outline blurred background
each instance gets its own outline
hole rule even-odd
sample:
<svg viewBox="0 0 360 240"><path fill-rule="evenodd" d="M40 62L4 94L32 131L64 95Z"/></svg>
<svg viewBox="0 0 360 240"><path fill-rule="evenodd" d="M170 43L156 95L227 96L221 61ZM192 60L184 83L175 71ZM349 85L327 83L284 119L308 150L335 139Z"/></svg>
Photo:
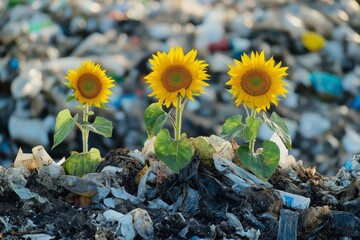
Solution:
<svg viewBox="0 0 360 240"><path fill-rule="evenodd" d="M319 0L315 1L277 0L129 0L0 0L0 165L11 166L20 147L26 152L31 152L31 147L42 144L55 160L68 156L71 150L81 151L81 133L74 130L61 145L51 150L56 115L62 109L69 108L74 115L77 111L75 101L65 102L70 93L68 88L63 84L67 70L79 67L80 62L89 59L101 65L116 82L107 111L95 109L97 115L105 117L113 122L114 129L112 138L104 138L95 134L90 135L90 146L99 148L103 157L109 150L125 146L131 149L141 149L147 138L143 118L144 109L154 100L146 96L150 93L143 81L143 77L149 73L148 59L157 51L167 51L172 46L181 45L186 52L193 48L198 49L198 58L209 62L210 86L205 89L207 93L187 104L183 122L183 131L192 136L220 134L222 125L227 117L235 114L242 113L243 109L235 107L230 95L225 89L225 82L229 79L227 66L244 53L264 50L268 59L271 55L290 69L286 80L289 84L287 98L280 102L279 107L270 109L286 119L293 139L293 148L291 152L297 160L303 160L305 166L316 166L320 173L332 175L355 154L360 152L360 11L359 0ZM259 139L269 139L272 133L262 125Z"/></svg>

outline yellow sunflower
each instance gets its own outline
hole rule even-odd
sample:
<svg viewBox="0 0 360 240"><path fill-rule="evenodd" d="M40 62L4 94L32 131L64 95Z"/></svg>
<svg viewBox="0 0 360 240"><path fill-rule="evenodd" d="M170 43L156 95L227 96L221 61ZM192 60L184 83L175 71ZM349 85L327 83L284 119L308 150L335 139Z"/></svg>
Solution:
<svg viewBox="0 0 360 240"><path fill-rule="evenodd" d="M177 107L177 97L179 94L183 97L187 97L188 99L193 100L193 96L198 96L204 92L201 86L208 86L209 84L203 81L208 80L209 75L206 72L206 68L207 64L202 60L196 60L197 51L193 49L185 55L184 55L182 47L173 48L172 46L168 54L164 52L157 52L157 55L153 55L153 59L148 60L152 66L152 72L145 77L146 83L149 83L153 91L149 96L154 96L158 99L160 103L166 105L168 108L171 104L175 107Z"/></svg>
<svg viewBox="0 0 360 240"><path fill-rule="evenodd" d="M278 104L278 99L277 95L280 95L284 97L288 90L283 87L288 84L281 79L287 75L286 71L289 67L281 67L281 62L275 66L275 62L272 57L266 62L264 52L259 53L261 54L252 52L250 58L246 54L242 54L241 61L235 60L234 61L236 65L229 65L229 69L228 73L232 79L225 84L231 86L230 93L236 98L235 103L236 106L243 104L250 108L254 109L258 112L262 110L266 110L270 108L270 103Z"/></svg>
<svg viewBox="0 0 360 240"><path fill-rule="evenodd" d="M65 78L69 81L67 85L74 90L74 96L80 104L87 104L91 106L101 107L102 104L108 102L109 95L113 93L108 89L114 87L113 80L109 77L106 76L105 71L100 68L100 65L96 65L91 61L86 61L79 66L81 67L74 70L69 70L68 74Z"/></svg>

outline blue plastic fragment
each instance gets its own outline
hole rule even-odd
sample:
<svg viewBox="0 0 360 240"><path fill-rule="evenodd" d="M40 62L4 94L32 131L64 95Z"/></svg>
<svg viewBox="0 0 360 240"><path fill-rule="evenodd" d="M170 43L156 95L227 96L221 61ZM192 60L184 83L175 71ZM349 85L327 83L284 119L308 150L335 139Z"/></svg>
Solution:
<svg viewBox="0 0 360 240"><path fill-rule="evenodd" d="M357 95L353 100L351 103L350 107L357 110L360 110L360 95Z"/></svg>
<svg viewBox="0 0 360 240"><path fill-rule="evenodd" d="M336 97L340 97L342 95L343 91L342 82L340 78L336 75L324 72L312 72L310 75L310 80L313 87L318 93L324 94L328 94Z"/></svg>
<svg viewBox="0 0 360 240"><path fill-rule="evenodd" d="M16 58L11 58L8 63L10 68L11 68L15 70L19 69L20 63L18 59Z"/></svg>
<svg viewBox="0 0 360 240"><path fill-rule="evenodd" d="M284 204L287 206L291 206L292 203L294 198L293 198L289 196L284 196L283 201L284 199Z"/></svg>
<svg viewBox="0 0 360 240"><path fill-rule="evenodd" d="M352 164L354 160L355 159L351 159L349 160L345 163L344 167L346 170L350 170L352 166Z"/></svg>

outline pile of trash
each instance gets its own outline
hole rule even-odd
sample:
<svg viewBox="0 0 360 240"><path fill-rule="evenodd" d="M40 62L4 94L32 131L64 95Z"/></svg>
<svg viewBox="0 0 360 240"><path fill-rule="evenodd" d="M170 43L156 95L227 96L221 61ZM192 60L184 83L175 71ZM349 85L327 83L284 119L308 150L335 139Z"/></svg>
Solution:
<svg viewBox="0 0 360 240"><path fill-rule="evenodd" d="M304 168L301 161L295 161L293 156L287 155L269 181L261 180L238 165L233 144L213 135L205 139L217 150L213 155L210 162L195 155L192 160L179 174L175 174L155 157L152 140L147 141L142 151L123 149L110 151L94 173L90 173L80 177L65 175L64 169L49 156L42 146L34 147L31 154L19 151L13 168L0 168L0 235L5 239L109 239L308 239L316 238L323 239L343 238L360 239L360 156L356 156L333 176L324 176L316 172L314 168Z"/></svg>
<svg viewBox="0 0 360 240"><path fill-rule="evenodd" d="M37 0L27 1L3 0L0 5L0 164L7 167L12 163L19 147L29 151L35 145L42 145L50 151L56 114L63 108L70 108L72 112L78 111L72 102L65 102L70 91L62 84L67 71L77 67L82 60L90 59L100 64L116 82L106 113L101 113L113 122L115 135L110 139L91 138L90 145L99 149L103 155L112 149L120 147L141 149L146 139L146 133L143 121L143 111L153 99L146 97L149 92L142 79L149 72L148 59L152 53L161 50L167 51L172 45L179 45L188 50L194 48L198 50L200 59L205 59L209 64L210 82L211 86L206 88L207 94L187 105L183 130L190 136L220 134L221 127L227 117L239 113L239 109L235 108L230 94L226 92L224 83L228 80L227 67L244 52L264 50L267 55L289 67L289 92L276 111L286 119L294 142L292 154L303 161L306 166L317 166L318 171L332 175L355 154L360 152L360 127L357 123L360 107L360 34L360 6L356 0L330 2L326 1L314 1L299 2L288 0L260 1L238 1L190 0L175 2L170 0L122 1L102 1ZM80 132L68 137L61 150L57 149L50 152L55 158L62 158L64 153L79 149ZM264 125L260 131L260 138L269 139L269 131Z"/></svg>

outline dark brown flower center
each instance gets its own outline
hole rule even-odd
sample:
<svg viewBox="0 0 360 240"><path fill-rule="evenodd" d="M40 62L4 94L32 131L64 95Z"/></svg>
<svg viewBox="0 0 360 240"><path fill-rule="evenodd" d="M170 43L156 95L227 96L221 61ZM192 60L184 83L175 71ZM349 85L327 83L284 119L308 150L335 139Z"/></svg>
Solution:
<svg viewBox="0 0 360 240"><path fill-rule="evenodd" d="M241 85L245 92L250 95L254 96L258 96L263 94L267 92L269 89L271 85L271 81L270 77L265 71L258 69L254 69L247 72L242 76L241 81Z"/></svg>
<svg viewBox="0 0 360 240"><path fill-rule="evenodd" d="M79 91L82 96L89 99L97 97L100 92L102 88L102 85L99 79L95 76L91 74L86 73L79 78L77 83L77 87Z"/></svg>
<svg viewBox="0 0 360 240"><path fill-rule="evenodd" d="M162 75L161 80L165 88L170 92L174 92L179 90L183 88L187 89L190 85L192 80L192 78L191 74L188 69L180 65L175 65L167 68Z"/></svg>

